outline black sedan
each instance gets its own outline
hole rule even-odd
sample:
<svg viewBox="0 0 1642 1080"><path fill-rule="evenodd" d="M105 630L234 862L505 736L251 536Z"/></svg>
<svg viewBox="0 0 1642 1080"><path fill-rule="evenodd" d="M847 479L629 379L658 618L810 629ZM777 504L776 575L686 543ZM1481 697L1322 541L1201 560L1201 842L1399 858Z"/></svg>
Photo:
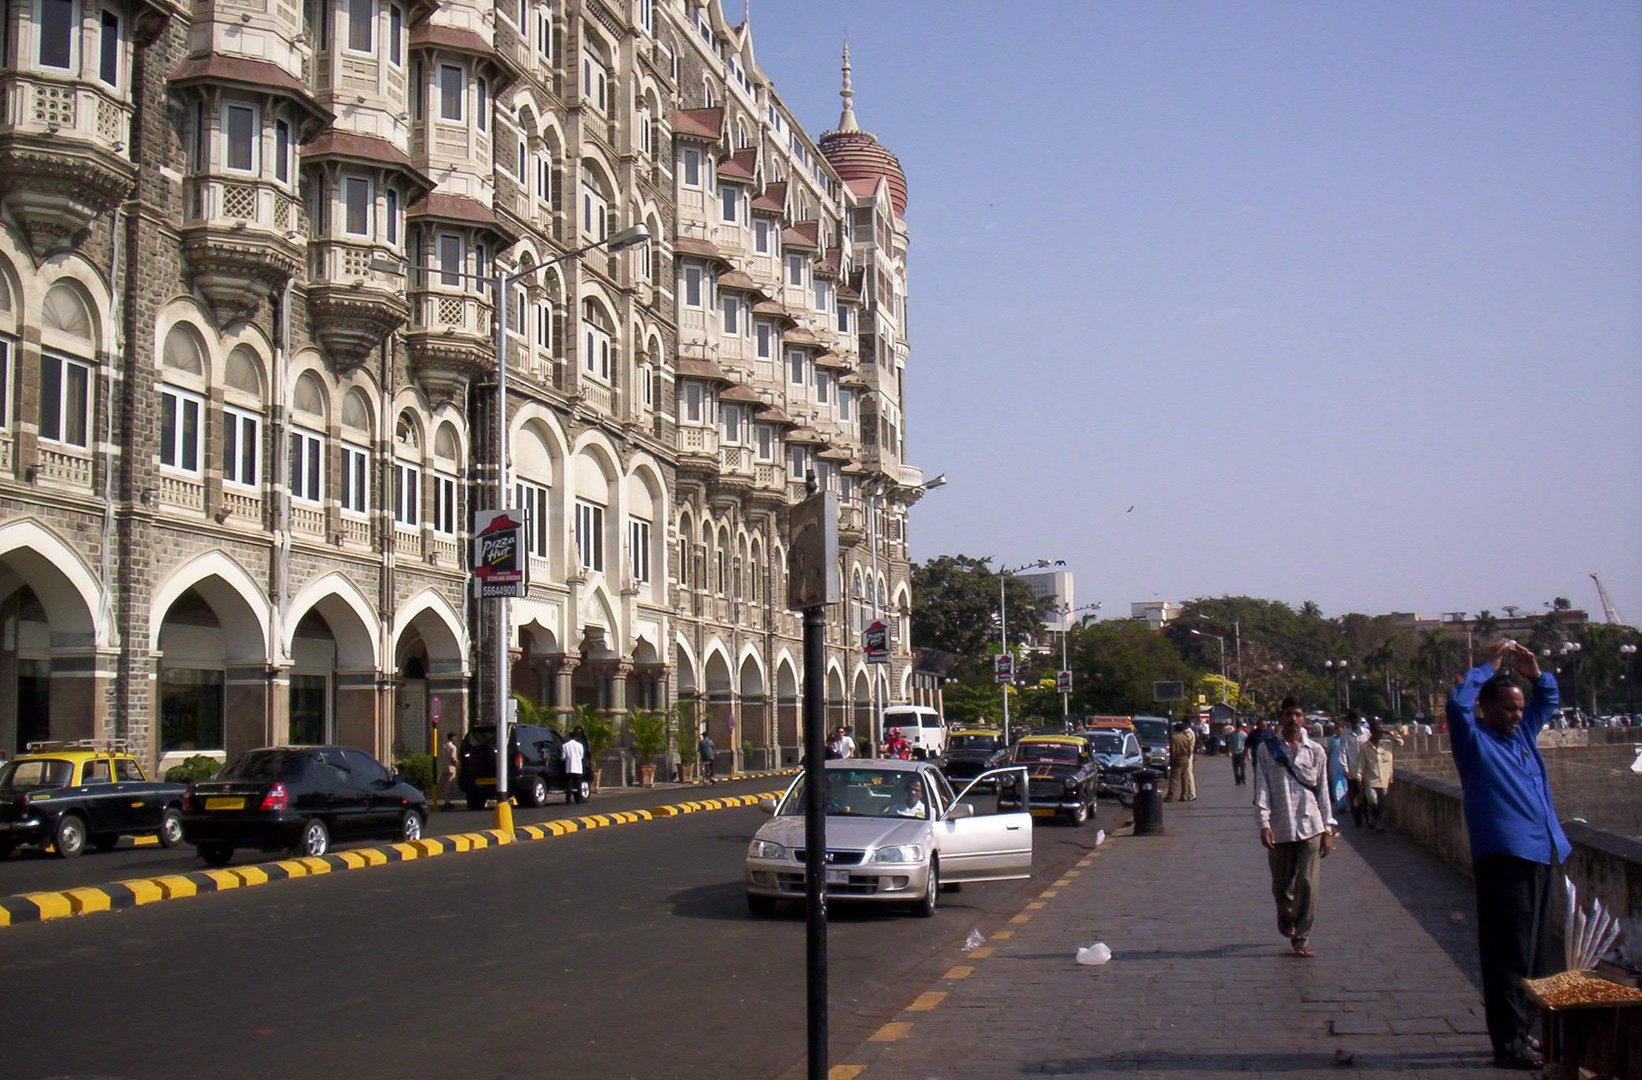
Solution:
<svg viewBox="0 0 1642 1080"><path fill-rule="evenodd" d="M1082 825L1095 814L1100 780L1100 767L1094 760L1091 746L1084 737L1073 735L1029 736L1016 743L1010 764L1026 767L1029 788L1022 796L1018 774L1006 774L999 779L998 810L1020 809L1024 801L1033 817L1065 816L1073 825Z"/></svg>
<svg viewBox="0 0 1642 1080"><path fill-rule="evenodd" d="M950 734L941 770L954 786L966 784L982 773L1005 763L1010 752L998 729L974 728L957 730Z"/></svg>
<svg viewBox="0 0 1642 1080"><path fill-rule="evenodd" d="M381 839L408 841L420 839L429 808L425 795L361 749L335 746L266 747L236 756L210 780L191 786L183 806L183 834L209 866L224 866L240 846L266 851L288 850L295 856L325 855L334 840Z"/></svg>

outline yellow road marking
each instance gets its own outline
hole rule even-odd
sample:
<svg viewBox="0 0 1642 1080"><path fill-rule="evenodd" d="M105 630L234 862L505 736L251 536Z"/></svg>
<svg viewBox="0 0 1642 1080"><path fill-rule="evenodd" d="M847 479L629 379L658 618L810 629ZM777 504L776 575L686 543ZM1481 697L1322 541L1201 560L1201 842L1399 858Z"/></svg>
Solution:
<svg viewBox="0 0 1642 1080"><path fill-rule="evenodd" d="M1047 903L1041 900L1030 902L1026 905L1026 910L1041 910L1047 907Z"/></svg>
<svg viewBox="0 0 1642 1080"><path fill-rule="evenodd" d="M230 871L224 870L205 870L204 875L216 882L219 892L240 887L243 881L236 875Z"/></svg>
<svg viewBox="0 0 1642 1080"><path fill-rule="evenodd" d="M1014 931L1005 929L997 931L992 935L994 940L1006 940L1014 936Z"/></svg>
<svg viewBox="0 0 1642 1080"><path fill-rule="evenodd" d="M904 1038L913 1026L910 1022L897 1021L886 1024L869 1037L868 1041L881 1043L894 1042Z"/></svg>
<svg viewBox="0 0 1642 1080"><path fill-rule="evenodd" d="M984 959L992 955L994 949L990 946L983 946L969 951L968 955L973 959Z"/></svg>
<svg viewBox="0 0 1642 1080"><path fill-rule="evenodd" d="M159 842L158 838L154 836L140 836L133 838L133 845L138 847L157 846Z"/></svg>
<svg viewBox="0 0 1642 1080"><path fill-rule="evenodd" d="M972 974L974 970L973 966L963 965L959 965L951 968L942 978L949 980L958 980L967 978Z"/></svg>
<svg viewBox="0 0 1642 1080"><path fill-rule="evenodd" d="M180 875L168 875L153 879L154 883L161 889L167 899L174 899L193 896L197 894L197 886L191 881Z"/></svg>
<svg viewBox="0 0 1642 1080"><path fill-rule="evenodd" d="M908 1007L907 1011L922 1012L932 1011L948 994L943 991L930 991L922 994Z"/></svg>
<svg viewBox="0 0 1642 1080"><path fill-rule="evenodd" d="M830 1068L828 1074L828 1080L854 1080L864 1072L866 1067L861 1065L835 1065Z"/></svg>
<svg viewBox="0 0 1642 1080"><path fill-rule="evenodd" d="M152 879L132 879L117 883L127 888L133 893L133 906L141 906L165 899L164 894Z"/></svg>
<svg viewBox="0 0 1642 1080"><path fill-rule="evenodd" d="M349 869L360 869L369 865L362 852L356 851L344 851L336 854L347 864Z"/></svg>
<svg viewBox="0 0 1642 1080"><path fill-rule="evenodd" d="M1068 878L1063 877L1054 882L1054 886L1058 888L1067 887L1072 883Z"/></svg>
<svg viewBox="0 0 1642 1080"><path fill-rule="evenodd" d="M266 872L255 866L250 866L235 869L230 872L240 878L242 885L251 886L267 883L270 879Z"/></svg>
<svg viewBox="0 0 1642 1080"><path fill-rule="evenodd" d="M1009 920L1012 925L1023 925L1031 921L1032 916L1027 914L1017 914Z"/></svg>

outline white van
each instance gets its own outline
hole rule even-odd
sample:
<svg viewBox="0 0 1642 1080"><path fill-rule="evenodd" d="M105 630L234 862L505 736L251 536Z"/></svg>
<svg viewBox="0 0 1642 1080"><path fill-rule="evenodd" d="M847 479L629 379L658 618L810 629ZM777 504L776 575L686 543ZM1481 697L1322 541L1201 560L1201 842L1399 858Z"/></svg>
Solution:
<svg viewBox="0 0 1642 1080"><path fill-rule="evenodd" d="M941 715L932 707L916 705L891 705L884 708L881 729L886 735L891 728L899 728L904 738L912 745L915 757L921 749L924 758L944 758L947 744L947 728Z"/></svg>

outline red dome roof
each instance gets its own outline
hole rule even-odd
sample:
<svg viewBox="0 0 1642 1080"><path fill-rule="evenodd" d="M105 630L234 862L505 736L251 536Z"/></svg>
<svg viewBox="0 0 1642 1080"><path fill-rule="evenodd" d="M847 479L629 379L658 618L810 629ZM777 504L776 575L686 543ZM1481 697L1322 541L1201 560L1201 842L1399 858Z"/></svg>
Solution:
<svg viewBox="0 0 1642 1080"><path fill-rule="evenodd" d="M908 196L907 183L898 159L871 134L857 130L842 130L825 134L818 143L819 148L842 181L885 179L889 184L891 201L897 216L904 216Z"/></svg>

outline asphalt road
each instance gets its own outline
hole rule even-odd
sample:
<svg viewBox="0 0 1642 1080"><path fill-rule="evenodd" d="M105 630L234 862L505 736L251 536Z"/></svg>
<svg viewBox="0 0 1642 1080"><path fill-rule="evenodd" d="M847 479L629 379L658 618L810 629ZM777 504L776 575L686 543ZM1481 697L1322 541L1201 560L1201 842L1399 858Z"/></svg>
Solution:
<svg viewBox="0 0 1642 1080"><path fill-rule="evenodd" d="M0 896L43 890L61 890L108 883L130 878L192 872L206 869L191 843L168 850L155 845L135 846L126 838L117 849L105 853L89 849L81 856L65 860L34 846L21 848L7 858L0 858ZM631 810L702 799L718 795L783 789L790 781L790 776L772 776L757 780L736 781L707 786L688 786L651 789L614 789L596 795L586 803L567 805L555 794L547 807L535 809L515 808L515 825L532 824L559 818L571 818L617 810ZM426 835L433 836L484 830L494 827L494 810L470 811L464 808L431 814L426 826ZM240 849L229 866L243 866L285 858L287 854ZM386 841L364 841L338 846L332 850L344 850L349 846L372 846Z"/></svg>
<svg viewBox="0 0 1642 1080"><path fill-rule="evenodd" d="M0 938L5 963L0 979L0 1059L9 1078L169 1078L294 1075L371 1078L564 1076L660 1078L774 1077L801 1064L805 1048L804 919L797 909L770 920L747 917L740 877L746 842L765 817L753 807L589 831L529 844L285 882L117 912L7 929ZM834 908L829 939L834 1054L853 1048L929 983L972 928L995 929L1062 866L1092 847L1095 830L1038 825L1033 880L976 886L948 895L932 921L872 910ZM1114 807L1102 806L1102 826L1112 827Z"/></svg>

